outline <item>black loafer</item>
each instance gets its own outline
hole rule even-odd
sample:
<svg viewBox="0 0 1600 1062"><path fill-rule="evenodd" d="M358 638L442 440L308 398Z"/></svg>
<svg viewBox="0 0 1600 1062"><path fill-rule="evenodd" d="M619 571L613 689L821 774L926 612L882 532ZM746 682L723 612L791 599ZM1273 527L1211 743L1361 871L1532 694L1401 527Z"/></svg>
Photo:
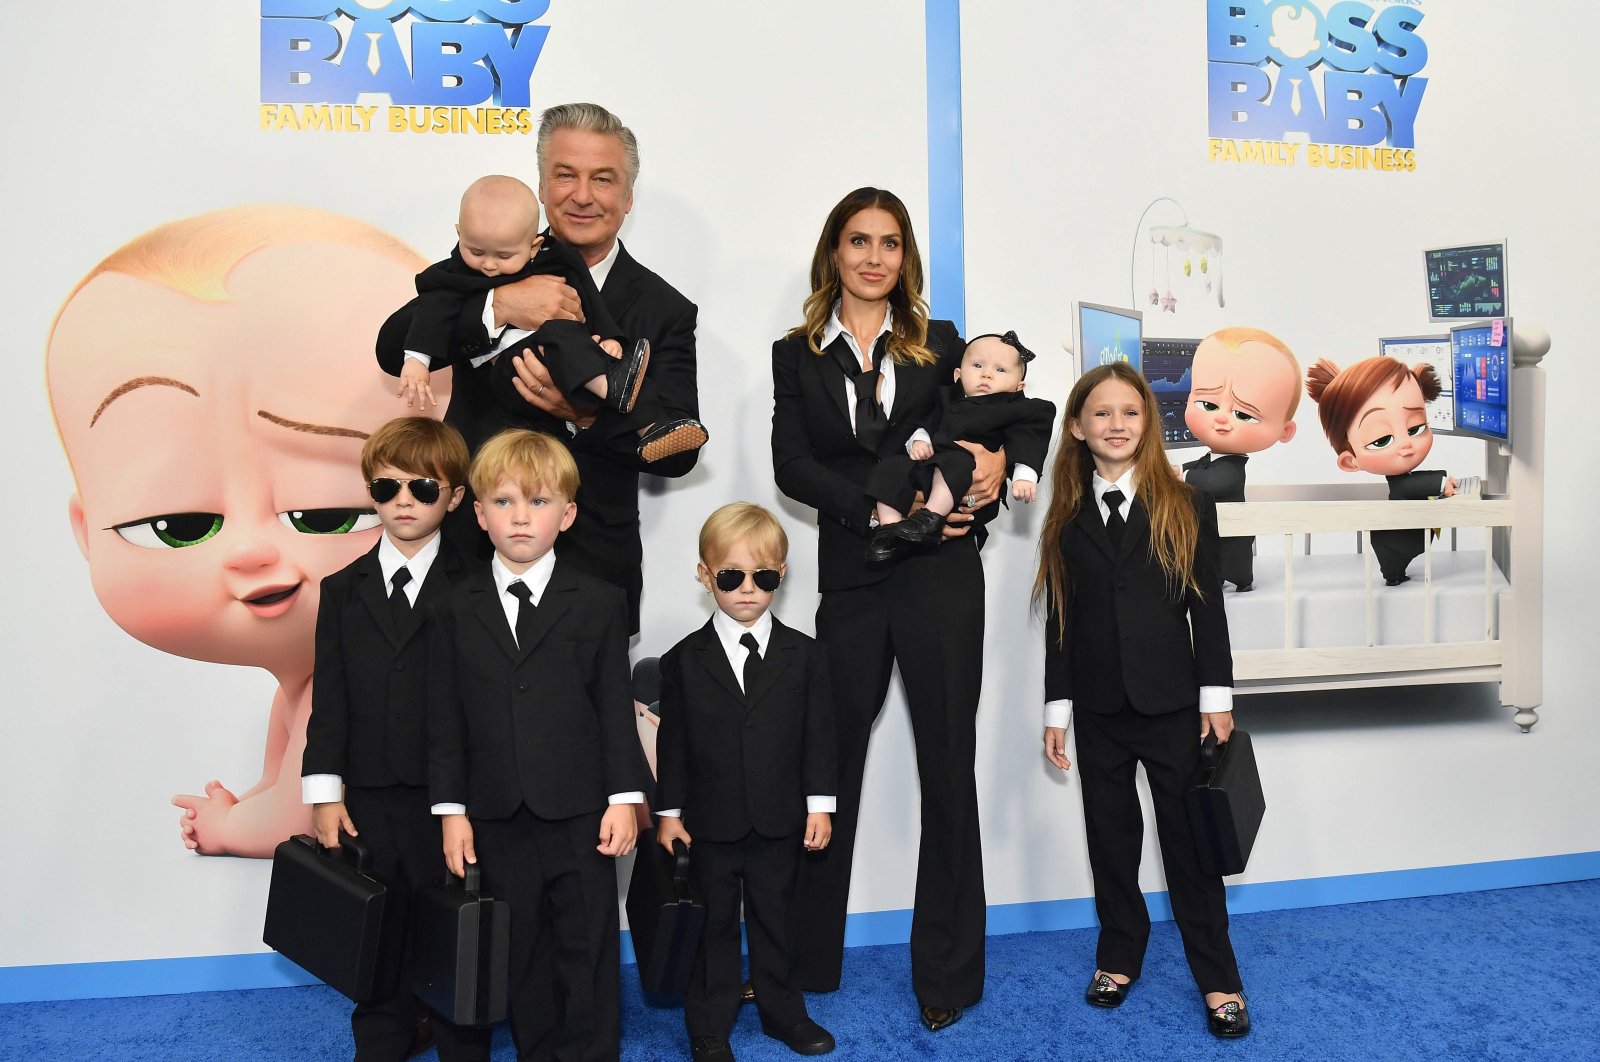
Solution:
<svg viewBox="0 0 1600 1062"><path fill-rule="evenodd" d="M605 402L607 406L623 414L630 413L634 406L647 369L650 356L650 345L648 340L640 339L629 353L616 360L606 373L608 391Z"/></svg>
<svg viewBox="0 0 1600 1062"><path fill-rule="evenodd" d="M1101 971L1096 971L1085 993L1085 1001L1091 1005L1104 1008L1117 1008L1125 1001L1132 982L1128 984L1118 984L1111 975Z"/></svg>
<svg viewBox="0 0 1600 1062"><path fill-rule="evenodd" d="M939 542L947 517L923 507L895 524L889 525L884 529L904 543L910 545L931 545Z"/></svg>
<svg viewBox="0 0 1600 1062"><path fill-rule="evenodd" d="M1242 991L1239 1002L1229 1001L1214 1009L1207 1007L1207 1028L1216 1037L1231 1039L1246 1036L1250 1030L1250 1020Z"/></svg>
<svg viewBox="0 0 1600 1062"><path fill-rule="evenodd" d="M747 1004L754 1003L756 999L755 989L752 981L747 980L742 983L740 999L741 1004Z"/></svg>
<svg viewBox="0 0 1600 1062"><path fill-rule="evenodd" d="M893 533L893 528L899 524L889 524L876 529L868 540L864 555L866 562L871 565L888 564L898 560L905 545L903 541Z"/></svg>
<svg viewBox="0 0 1600 1062"><path fill-rule="evenodd" d="M961 1007L920 1006L920 1013L921 1021L930 1032L936 1032L949 1027L961 1019L964 1012Z"/></svg>
<svg viewBox="0 0 1600 1062"><path fill-rule="evenodd" d="M722 1037L692 1037L690 1041L692 1059L696 1062L734 1062L734 1056L728 1040Z"/></svg>
<svg viewBox="0 0 1600 1062"><path fill-rule="evenodd" d="M804 1055L818 1055L832 1052L836 1045L833 1035L813 1021L808 1018L792 1026L782 1027L770 1025L763 1020L762 1027L766 1035L782 1042L796 1053Z"/></svg>
<svg viewBox="0 0 1600 1062"><path fill-rule="evenodd" d="M650 463L703 446L708 440L708 431L699 421L686 418L652 425L639 439L637 453L641 460Z"/></svg>

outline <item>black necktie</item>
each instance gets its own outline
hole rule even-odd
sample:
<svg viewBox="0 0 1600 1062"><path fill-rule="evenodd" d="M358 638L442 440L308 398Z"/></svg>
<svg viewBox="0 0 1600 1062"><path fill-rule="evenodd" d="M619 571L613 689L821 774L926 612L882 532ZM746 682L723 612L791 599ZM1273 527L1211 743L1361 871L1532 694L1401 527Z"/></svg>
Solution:
<svg viewBox="0 0 1600 1062"><path fill-rule="evenodd" d="M391 613L397 623L402 623L411 614L412 606L404 588L412 580L412 574L407 567L403 566L395 571L390 580L392 589L389 595L389 604Z"/></svg>
<svg viewBox="0 0 1600 1062"><path fill-rule="evenodd" d="M836 361L851 380L855 393L854 426L858 442L875 452L887 428L887 418L877 394L881 365L886 345L882 340L874 344L871 368L864 370L846 338L842 334L829 348Z"/></svg>
<svg viewBox="0 0 1600 1062"><path fill-rule="evenodd" d="M1120 550L1126 523L1120 509L1126 497L1119 489L1112 487L1101 496L1108 509L1106 520L1106 529L1114 549Z"/></svg>
<svg viewBox="0 0 1600 1062"><path fill-rule="evenodd" d="M740 637L740 644L748 651L743 667L743 688L747 701L752 697L758 670L761 662L761 658L757 641L753 634L746 632Z"/></svg>
<svg viewBox="0 0 1600 1062"><path fill-rule="evenodd" d="M525 647L529 641L536 606L532 600L531 590L523 581L519 580L508 585L507 592L519 600L518 611L514 628L515 637L519 648Z"/></svg>

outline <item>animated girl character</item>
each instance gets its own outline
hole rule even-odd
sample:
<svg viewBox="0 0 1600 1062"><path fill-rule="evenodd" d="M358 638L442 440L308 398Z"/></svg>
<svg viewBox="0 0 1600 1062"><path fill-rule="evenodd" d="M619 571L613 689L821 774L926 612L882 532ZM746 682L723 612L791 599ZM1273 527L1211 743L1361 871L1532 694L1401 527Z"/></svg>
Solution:
<svg viewBox="0 0 1600 1062"><path fill-rule="evenodd" d="M321 580L371 547L380 532L357 473L359 450L368 433L393 415L392 383L370 363L373 338L394 305L407 299L421 258L398 240L359 221L307 208L261 205L225 209L161 225L124 246L87 273L59 311L47 348L47 379L54 415L78 488L69 503L70 521L100 604L123 630L156 649L193 659L263 668L275 677L261 781L239 794L212 780L201 795L177 795L182 841L199 853L266 857L293 832L309 832L311 810L300 802L300 767L310 706L314 632Z"/></svg>
<svg viewBox="0 0 1600 1062"><path fill-rule="evenodd" d="M1338 467L1347 472L1363 471L1387 477L1390 500L1421 500L1455 494L1458 484L1443 471L1417 471L1417 467L1427 456L1434 442L1424 405L1438 397L1442 389L1431 365L1408 366L1394 357L1374 356L1342 370L1328 359L1319 359L1306 374L1307 393L1319 406L1320 422L1337 456ZM1371 544L1388 587L1407 581L1406 567L1425 549L1424 533L1421 529L1371 530Z"/></svg>
<svg viewBox="0 0 1600 1062"><path fill-rule="evenodd" d="M1185 481L1221 502L1243 502L1248 455L1291 440L1297 429L1293 419L1300 395L1300 365L1289 348L1272 334L1254 328L1230 327L1214 333L1199 343L1191 367L1191 388L1184 418L1190 433L1210 450L1206 455L1181 466ZM1221 576L1241 593L1253 590L1253 536L1221 539Z"/></svg>

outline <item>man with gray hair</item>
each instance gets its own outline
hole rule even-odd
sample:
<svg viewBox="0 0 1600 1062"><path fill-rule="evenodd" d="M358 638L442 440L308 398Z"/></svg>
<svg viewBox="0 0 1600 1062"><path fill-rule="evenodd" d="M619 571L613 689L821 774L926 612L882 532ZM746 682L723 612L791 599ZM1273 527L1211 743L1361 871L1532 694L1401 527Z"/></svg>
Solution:
<svg viewBox="0 0 1600 1062"><path fill-rule="evenodd" d="M580 471L576 521L562 537L562 559L626 590L632 631L638 633L643 557L638 506L639 472L677 479L693 469L707 434L699 424L695 353L696 306L663 279L633 258L617 237L632 204L640 157L634 134L606 109L593 103L571 103L546 109L538 133L539 192L551 232L582 256L608 310L629 341L649 340L651 363L630 422L677 426L648 453L640 453L639 439L626 426L610 432L594 427L594 417L574 408L536 357L515 356L494 367L494 389L502 406L525 409L528 419L567 440ZM484 315L500 333L484 335L503 348L550 319L583 319L577 292L558 277L536 276L495 289Z"/></svg>

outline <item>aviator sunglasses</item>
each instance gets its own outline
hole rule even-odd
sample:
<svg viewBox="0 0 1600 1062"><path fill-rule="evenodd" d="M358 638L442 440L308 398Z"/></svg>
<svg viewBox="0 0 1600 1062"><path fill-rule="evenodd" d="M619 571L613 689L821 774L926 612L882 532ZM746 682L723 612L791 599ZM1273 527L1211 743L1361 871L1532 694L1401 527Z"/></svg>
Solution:
<svg viewBox="0 0 1600 1062"><path fill-rule="evenodd" d="M392 478L377 478L370 481L368 485L369 494L373 501L379 504L390 502L398 495L402 485L408 488L412 496L419 504L430 506L438 502L441 495L441 485L436 479L422 478L407 480L399 480Z"/></svg>
<svg viewBox="0 0 1600 1062"><path fill-rule="evenodd" d="M728 568L719 570L715 574L715 583L718 589L729 594L742 586L746 574L752 575L756 588L764 592L773 592L779 587L781 580L780 572L775 569L765 568L749 571L741 569Z"/></svg>

